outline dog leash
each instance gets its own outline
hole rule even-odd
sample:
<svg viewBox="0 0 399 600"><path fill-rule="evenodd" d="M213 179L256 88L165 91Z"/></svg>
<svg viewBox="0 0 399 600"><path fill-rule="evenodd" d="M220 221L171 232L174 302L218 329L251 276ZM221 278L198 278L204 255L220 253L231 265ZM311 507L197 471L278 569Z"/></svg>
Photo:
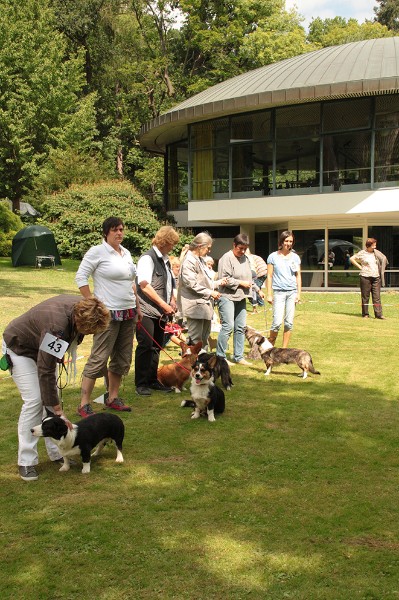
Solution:
<svg viewBox="0 0 399 600"><path fill-rule="evenodd" d="M265 330L268 331L267 314L266 306L266 302L264 302L263 306L263 310L265 322Z"/></svg>
<svg viewBox="0 0 399 600"><path fill-rule="evenodd" d="M170 358L174 364L178 366L190 374L190 370L188 369L183 365L179 362L174 359L165 349L165 348L160 345L150 334L142 324L141 321L138 321L136 327L140 329L140 327L156 346ZM164 327L162 329L165 331Z"/></svg>

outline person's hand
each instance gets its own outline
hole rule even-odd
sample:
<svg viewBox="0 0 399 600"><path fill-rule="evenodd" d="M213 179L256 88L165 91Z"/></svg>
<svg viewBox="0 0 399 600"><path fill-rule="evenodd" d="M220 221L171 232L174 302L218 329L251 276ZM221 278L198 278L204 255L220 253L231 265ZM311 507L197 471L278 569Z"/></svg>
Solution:
<svg viewBox="0 0 399 600"><path fill-rule="evenodd" d="M299 303L300 301L300 296L297 294L295 298L295 303Z"/></svg>
<svg viewBox="0 0 399 600"><path fill-rule="evenodd" d="M269 304L273 304L273 297L272 295L268 295L266 299Z"/></svg>
<svg viewBox="0 0 399 600"><path fill-rule="evenodd" d="M265 297L263 292L260 290L259 289L258 294L260 297L260 298L264 299L264 297Z"/></svg>
<svg viewBox="0 0 399 600"><path fill-rule="evenodd" d="M164 314L168 315L172 315L176 312L175 311L172 306L165 303L165 307L164 305L163 310Z"/></svg>
<svg viewBox="0 0 399 600"><path fill-rule="evenodd" d="M141 309L142 308L136 307L137 322L138 321L142 321L143 317L143 315Z"/></svg>
<svg viewBox="0 0 399 600"><path fill-rule="evenodd" d="M248 289L252 287L252 281L247 281L243 280L245 281L240 281L240 286L246 289Z"/></svg>
<svg viewBox="0 0 399 600"><path fill-rule="evenodd" d="M211 297L216 300L220 298L221 296L220 292L214 291L211 293Z"/></svg>
<svg viewBox="0 0 399 600"><path fill-rule="evenodd" d="M73 429L73 425L65 415L61 415L61 417L60 417L66 424L69 430L71 430Z"/></svg>

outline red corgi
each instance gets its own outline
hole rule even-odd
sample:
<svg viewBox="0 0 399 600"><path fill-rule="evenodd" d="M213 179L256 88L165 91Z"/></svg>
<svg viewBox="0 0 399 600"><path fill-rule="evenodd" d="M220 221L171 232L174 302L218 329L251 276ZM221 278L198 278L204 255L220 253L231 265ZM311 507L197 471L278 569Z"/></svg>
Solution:
<svg viewBox="0 0 399 600"><path fill-rule="evenodd" d="M183 342L180 343L182 351L182 355L180 360L163 366L158 369L157 376L158 381L163 385L170 388L174 388L176 393L180 393L182 391L184 383L189 379L192 365L194 364L202 347L202 341L190 346Z"/></svg>

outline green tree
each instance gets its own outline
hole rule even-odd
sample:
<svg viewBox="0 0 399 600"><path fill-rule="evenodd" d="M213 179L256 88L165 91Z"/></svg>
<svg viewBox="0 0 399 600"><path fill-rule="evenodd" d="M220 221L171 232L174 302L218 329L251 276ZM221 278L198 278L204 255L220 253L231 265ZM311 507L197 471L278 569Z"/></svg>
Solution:
<svg viewBox="0 0 399 600"><path fill-rule="evenodd" d="M43 216L38 222L50 228L54 234L60 254L64 256L80 259L90 246L101 242L101 226L105 218L113 215L122 218L126 227L124 244L136 259L144 251L148 249L155 233L162 223L158 220L157 216L150 208L148 202L128 181L108 181L91 185L72 185L68 189L48 197L41 207ZM176 251L179 251L187 239L187 234L184 234Z"/></svg>
<svg viewBox="0 0 399 600"><path fill-rule="evenodd" d="M379 6L374 8L376 16L375 20L382 25L386 26L390 30L395 32L399 31L399 0L376 0Z"/></svg>
<svg viewBox="0 0 399 600"><path fill-rule="evenodd" d="M87 115L93 110L94 96L80 100L81 90L85 83L82 55L65 57L66 44L63 36L55 31L54 16L47 4L47 0L9 0L0 4L0 196L7 197L12 200L14 209L18 209L21 196L31 189L42 165L53 148L65 148L72 145L79 151L87 150L95 133L93 121L83 122L82 115Z"/></svg>
<svg viewBox="0 0 399 600"><path fill-rule="evenodd" d="M12 247L12 239L18 231L24 227L24 226L19 216L12 212L7 201L0 201L0 256L10 256Z"/></svg>
<svg viewBox="0 0 399 600"><path fill-rule="evenodd" d="M384 37L389 37L393 35L385 26L379 23L373 22L367 20L360 25L356 19L351 18L347 20L342 17L335 17L331 19L322 19L319 17L312 20L309 26L308 40L315 45L321 47L328 47L362 40L379 38Z"/></svg>
<svg viewBox="0 0 399 600"><path fill-rule="evenodd" d="M179 42L181 55L182 91L183 95L189 95L248 70L313 49L306 41L305 31L301 24L301 19L295 10L286 12L284 0L231 0L227 3L221 0L180 0L180 7L184 17L181 33L183 37Z"/></svg>

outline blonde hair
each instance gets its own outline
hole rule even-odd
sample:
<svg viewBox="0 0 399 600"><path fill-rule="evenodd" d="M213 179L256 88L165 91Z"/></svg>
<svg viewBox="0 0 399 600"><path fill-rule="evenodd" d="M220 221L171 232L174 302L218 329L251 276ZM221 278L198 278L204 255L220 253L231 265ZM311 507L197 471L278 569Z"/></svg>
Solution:
<svg viewBox="0 0 399 600"><path fill-rule="evenodd" d="M96 298L87 298L76 303L73 308L73 314L77 330L84 335L94 334L106 330L110 322L110 312L104 304Z"/></svg>
<svg viewBox="0 0 399 600"><path fill-rule="evenodd" d="M171 267L175 266L176 265L180 266L180 261L179 257L174 256L170 256L169 259Z"/></svg>
<svg viewBox="0 0 399 600"><path fill-rule="evenodd" d="M175 229L171 226L162 226L157 232L154 237L151 244L161 248L168 244L175 245L179 240L179 235Z"/></svg>

